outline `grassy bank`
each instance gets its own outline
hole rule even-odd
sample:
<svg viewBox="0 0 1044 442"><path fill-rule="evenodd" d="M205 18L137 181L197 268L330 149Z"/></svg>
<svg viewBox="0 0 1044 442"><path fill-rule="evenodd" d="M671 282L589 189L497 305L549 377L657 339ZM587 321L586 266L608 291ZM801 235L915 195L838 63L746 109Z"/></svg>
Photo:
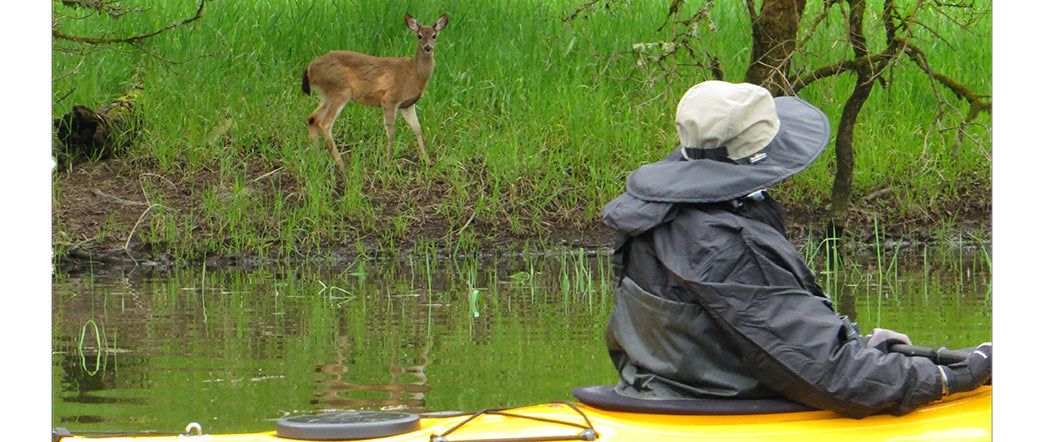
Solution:
<svg viewBox="0 0 1044 442"><path fill-rule="evenodd" d="M210 3L202 20L145 41L145 50L98 51L88 56L55 52L52 67L56 79L75 68L76 73L54 82L55 118L76 104L99 107L138 84L145 89L139 107L144 126L117 167L102 175L139 200L148 198L149 208L133 206L129 217L109 217L84 228L65 208L84 187L105 185L77 175L77 167L55 172L55 243L59 257L73 248L148 242L152 252L191 259L208 254L259 254L288 256L340 245L369 244L392 250L402 244L444 245L473 250L494 237L546 239L557 230L592 231L602 206L621 192L628 171L660 158L676 144L672 113L678 97L692 84L706 79L697 70L670 83L651 81L659 72L636 70L633 56L624 52L633 44L666 38L655 29L663 22L667 1L635 2L597 10L567 24L562 21L581 1L422 2L416 1L274 1ZM946 230L961 221L967 204L989 207L990 167L988 131L973 127L975 137L955 145L954 132L932 127L939 110L936 93L958 107L966 107L912 66L898 68L866 103L856 135L855 218L893 225L916 221L929 229ZM412 134L400 119L394 161L384 161L384 133L379 110L349 103L333 128L347 166L340 174L327 151L308 142L304 121L319 99L300 92L301 73L310 60L332 49L347 49L383 56L411 56L416 40L402 22L406 11L428 26L444 11L450 14L449 26L439 35L435 71L417 110L434 165L425 167L418 159ZM970 32L944 23L940 30L947 43L925 31L933 67L988 93L991 80L990 25L988 19ZM726 80L741 81L749 55L749 23L741 4L717 4L711 12L718 31L705 37L719 57ZM198 3L183 1L154 5L116 21L95 17L65 28L68 33L122 35L140 33L192 15ZM832 149L808 171L789 181L777 192L810 225L827 207L832 179ZM854 79L844 76L819 82L801 92L803 98L823 109L835 125ZM796 66L820 66L826 54L844 47L824 38L817 52L796 58ZM989 128L988 114L976 121Z"/></svg>

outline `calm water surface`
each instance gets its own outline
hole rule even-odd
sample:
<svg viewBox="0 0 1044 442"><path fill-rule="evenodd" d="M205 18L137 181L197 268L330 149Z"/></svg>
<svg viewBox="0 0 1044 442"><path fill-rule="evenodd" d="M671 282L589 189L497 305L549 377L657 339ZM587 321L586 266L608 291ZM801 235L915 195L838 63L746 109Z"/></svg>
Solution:
<svg viewBox="0 0 1044 442"><path fill-rule="evenodd" d="M569 399L573 386L615 383L615 373L604 349L604 328L612 303L611 267L607 255L559 251L540 256L474 260L448 260L422 256L393 261L358 262L344 268L156 271L143 270L55 276L53 290L52 425L79 431L111 430L181 432L189 422L200 422L207 433L271 430L287 414L333 409L376 408L428 411L467 411ZM909 334L916 344L966 347L991 339L990 260L981 249L910 250L855 253L836 270L816 262L821 284L833 296L839 311L856 319L866 332L875 327L893 328Z"/></svg>

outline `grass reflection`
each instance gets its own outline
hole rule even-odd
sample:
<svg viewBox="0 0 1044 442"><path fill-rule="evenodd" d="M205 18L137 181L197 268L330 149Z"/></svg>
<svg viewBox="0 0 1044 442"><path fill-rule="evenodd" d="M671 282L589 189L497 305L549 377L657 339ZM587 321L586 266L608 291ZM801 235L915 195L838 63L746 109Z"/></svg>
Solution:
<svg viewBox="0 0 1044 442"><path fill-rule="evenodd" d="M471 411L568 399L573 386L615 383L615 374L604 349L604 328L612 303L613 276L610 258L607 254L558 250L528 255L466 260L427 255L382 261L361 261L330 269L282 268L190 270L57 276L53 292L53 423L74 430L179 431L189 422L201 422L207 432L256 431L274 428L274 420L287 414L335 408L389 408L416 411ZM837 268L827 269L814 253L807 254L841 312L859 321L864 328L883 327L904 331L918 344L960 347L990 340L990 266L987 253L977 249L920 249L892 248L879 263L874 251L851 251ZM98 326L99 367L81 363L81 355L94 355L78 342L91 342L90 322Z"/></svg>

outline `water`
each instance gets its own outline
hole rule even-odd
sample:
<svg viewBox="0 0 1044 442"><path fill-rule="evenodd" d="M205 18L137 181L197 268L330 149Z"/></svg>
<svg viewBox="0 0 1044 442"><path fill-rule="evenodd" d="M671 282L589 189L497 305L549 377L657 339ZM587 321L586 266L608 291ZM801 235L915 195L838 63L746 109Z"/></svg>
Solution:
<svg viewBox="0 0 1044 442"><path fill-rule="evenodd" d="M379 408L415 411L467 411L569 399L573 386L614 383L616 376L604 349L604 327L612 302L611 266L607 256L560 251L533 258L512 257L477 261L438 260L421 256L396 261L362 262L338 269L314 270L293 268L211 271L200 269L165 272L144 270L55 277L53 293L52 423L75 431L182 431L189 422L200 422L208 433L274 430L275 420L289 414L331 409ZM882 260L874 254L855 254L837 271L820 268L821 284L834 296L839 310L860 322L865 332L876 326L904 331L918 344L964 347L991 339L990 263L983 250L922 250L901 251Z"/></svg>

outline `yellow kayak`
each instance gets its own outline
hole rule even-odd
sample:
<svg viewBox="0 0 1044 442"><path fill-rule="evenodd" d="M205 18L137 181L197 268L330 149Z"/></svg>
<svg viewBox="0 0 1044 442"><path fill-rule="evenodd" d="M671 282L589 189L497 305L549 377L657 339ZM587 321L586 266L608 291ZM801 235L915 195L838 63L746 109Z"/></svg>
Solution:
<svg viewBox="0 0 1044 442"><path fill-rule="evenodd" d="M56 428L55 439L69 442L85 440L162 442L166 441L263 442L297 440L350 440L414 442L595 440L600 441L810 441L991 441L992 387L987 385L971 392L956 394L902 416L880 415L859 419L850 419L829 411L816 410L737 415L703 415L657 414L606 410L581 403L559 402L508 409L487 410L473 414L428 414L420 416L391 412L352 412L355 420L347 424L309 422L310 415L281 420L274 431L245 434L206 434L194 423L183 434L94 437L64 435ZM310 434L313 424L316 430Z"/></svg>

